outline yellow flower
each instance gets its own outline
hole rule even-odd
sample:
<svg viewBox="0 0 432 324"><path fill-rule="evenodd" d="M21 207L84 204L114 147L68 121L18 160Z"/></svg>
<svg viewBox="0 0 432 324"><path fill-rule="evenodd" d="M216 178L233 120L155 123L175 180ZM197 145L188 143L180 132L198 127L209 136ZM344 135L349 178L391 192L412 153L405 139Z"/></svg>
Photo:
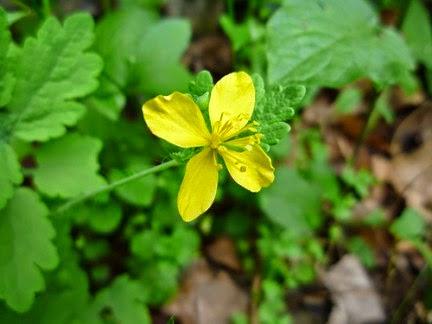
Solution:
<svg viewBox="0 0 432 324"><path fill-rule="evenodd" d="M181 93L175 92L168 96L159 96L146 102L142 108L145 121L153 134L173 144L183 148L202 147L202 150L189 160L186 166L185 175L178 194L177 203L179 212L184 221L191 221L208 210L214 201L217 189L219 165L217 158L221 156L232 178L241 186L253 192L257 192L272 183L274 179L274 170L271 160L259 145L262 134L257 133L256 123L250 121L255 104L255 89L251 78L246 72L235 72L227 75L217 82L212 91L209 103L210 132L199 108L190 96Z"/></svg>

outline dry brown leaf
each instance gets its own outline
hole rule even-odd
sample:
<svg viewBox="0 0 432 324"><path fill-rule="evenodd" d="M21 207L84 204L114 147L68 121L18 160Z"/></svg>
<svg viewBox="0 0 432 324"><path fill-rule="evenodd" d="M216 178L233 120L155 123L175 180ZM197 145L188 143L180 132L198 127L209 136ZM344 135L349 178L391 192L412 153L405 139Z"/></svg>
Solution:
<svg viewBox="0 0 432 324"><path fill-rule="evenodd" d="M351 324L374 323L381 323L385 321L385 314L380 300L366 271L356 257L352 255L346 255L335 265L328 271L320 275L325 285L329 290L335 305L330 315L328 323L333 324Z"/></svg>
<svg viewBox="0 0 432 324"><path fill-rule="evenodd" d="M391 146L392 157L390 175L390 181L399 193L405 197L408 205L416 209L432 222L432 115L432 104L429 103L417 109L411 114L400 124L395 133Z"/></svg>
<svg viewBox="0 0 432 324"><path fill-rule="evenodd" d="M176 298L168 305L163 308L165 312L174 315L180 319L182 324L199 324L203 323L222 324L228 323L232 315L238 312L246 312L248 303L248 297L245 291L238 287L228 274L224 271L213 272L205 260L202 259L193 264L186 273L182 282L180 291Z"/></svg>
<svg viewBox="0 0 432 324"><path fill-rule="evenodd" d="M241 264L239 260L237 255L235 246L233 241L229 237L223 236L225 237L219 237L208 246L206 247L206 251L209 258L213 261L226 267L236 271L241 271Z"/></svg>

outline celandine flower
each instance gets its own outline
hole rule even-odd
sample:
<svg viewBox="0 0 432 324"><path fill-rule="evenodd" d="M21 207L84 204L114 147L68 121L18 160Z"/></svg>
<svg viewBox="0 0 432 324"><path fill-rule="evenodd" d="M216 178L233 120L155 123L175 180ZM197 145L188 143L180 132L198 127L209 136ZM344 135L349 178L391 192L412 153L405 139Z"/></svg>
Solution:
<svg viewBox="0 0 432 324"><path fill-rule="evenodd" d="M184 178L179 191L177 202L179 212L184 221L191 221L209 209L215 198L218 181L218 172L221 167L218 163L218 156L221 156L232 178L241 186L253 192L257 192L272 183L274 179L274 170L270 158L259 145L262 134L257 133L256 122L249 122L255 105L255 89L251 78L246 72L238 72L225 75L213 88L209 102L210 132L199 108L190 96L181 93L175 92L168 96L159 96L146 102L142 108L145 121L153 134L173 144L183 148L202 147L202 150L190 159L187 164Z"/></svg>

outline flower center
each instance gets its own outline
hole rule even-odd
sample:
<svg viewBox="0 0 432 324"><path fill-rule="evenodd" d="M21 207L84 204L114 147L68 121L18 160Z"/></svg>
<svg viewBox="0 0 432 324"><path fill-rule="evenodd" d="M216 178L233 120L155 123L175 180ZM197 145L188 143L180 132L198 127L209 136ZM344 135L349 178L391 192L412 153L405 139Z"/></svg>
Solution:
<svg viewBox="0 0 432 324"><path fill-rule="evenodd" d="M218 148L222 143L220 136L217 134L213 133L209 141L209 146L213 149L218 149Z"/></svg>

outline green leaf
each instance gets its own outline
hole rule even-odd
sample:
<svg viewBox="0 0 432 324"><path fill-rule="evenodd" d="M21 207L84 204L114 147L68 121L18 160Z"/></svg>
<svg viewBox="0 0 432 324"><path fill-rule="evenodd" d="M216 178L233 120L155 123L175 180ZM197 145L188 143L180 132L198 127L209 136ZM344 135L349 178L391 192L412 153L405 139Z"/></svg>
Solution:
<svg viewBox="0 0 432 324"><path fill-rule="evenodd" d="M364 198L368 195L370 187L375 181L374 177L367 169L355 170L352 166L347 165L342 171L341 176L345 183L352 187L357 193L360 197Z"/></svg>
<svg viewBox="0 0 432 324"><path fill-rule="evenodd" d="M49 196L53 197L70 198L95 189L105 184L105 180L97 172L99 168L98 159L98 155L102 147L101 141L95 138L74 134L69 134L59 139L53 140L40 147L36 153L37 167L34 173L34 182L38 190Z"/></svg>
<svg viewBox="0 0 432 324"><path fill-rule="evenodd" d="M145 301L150 305L158 305L168 301L168 299L174 295L178 287L178 280L180 273L179 267L171 261L159 260L156 262L146 263L144 267L140 268L142 272L140 275L140 282L148 291L148 295Z"/></svg>
<svg viewBox="0 0 432 324"><path fill-rule="evenodd" d="M134 236L131 241L131 252L144 261L153 262L158 259L167 259L174 262L180 266L185 266L197 256L199 247L199 238L196 232L184 226L177 226L171 235L165 235L154 230L147 230L135 235Z"/></svg>
<svg viewBox="0 0 432 324"><path fill-rule="evenodd" d="M229 38L232 45L233 50L236 52L246 45L251 41L251 37L248 24L246 22L238 24L228 15L223 15L220 19L220 24L225 33Z"/></svg>
<svg viewBox="0 0 432 324"><path fill-rule="evenodd" d="M8 109L12 114L11 118L14 123L14 136L27 141L45 141L51 138L63 135L66 131L66 126L73 126L85 110L84 106L75 100L89 94L97 88L97 78L102 66L99 56L85 51L93 42L93 20L89 14L75 14L66 19L63 26L53 17L48 18L39 30L36 37L26 39L23 48L16 51L13 59L12 70L16 78L16 84L12 94L12 99L8 105Z"/></svg>
<svg viewBox="0 0 432 324"><path fill-rule="evenodd" d="M105 73L121 87L134 93L167 94L175 90L186 90L189 79L189 73L180 63L180 59L188 44L191 35L190 26L185 20L175 19L168 19L158 22L157 15L153 12L136 8L119 10L104 17L97 26L95 47L105 60Z"/></svg>
<svg viewBox="0 0 432 324"><path fill-rule="evenodd" d="M154 94L168 94L174 91L185 91L190 78L189 73L185 67L180 64L180 60L188 45L191 37L191 28L188 20L176 19L165 19L151 27L147 33L145 33L138 44L138 59L136 69L138 84L138 90L145 93Z"/></svg>
<svg viewBox="0 0 432 324"><path fill-rule="evenodd" d="M287 134L290 129L289 125L284 122L293 117L295 112L294 108L298 106L303 98L306 91L304 86L295 85L293 86L282 86L278 85L270 88L269 90L265 91L265 97L260 93L261 100L258 101L256 109L254 113L254 118L259 124L258 131L264 135L263 142L269 145L275 145ZM255 82L260 86L259 77ZM264 91L257 87L258 91Z"/></svg>
<svg viewBox="0 0 432 324"><path fill-rule="evenodd" d="M74 321L82 316L83 311L86 310L89 298L87 274L80 268L78 255L73 248L73 242L70 235L70 227L68 223L64 222L64 218L54 221L57 233L55 243L58 249L60 260L60 264L56 270L48 274L46 281L47 290L37 296L32 308L27 312L23 314L18 314L5 307L0 307L0 323L10 323L31 324L38 323L43 324L66 323L80 323Z"/></svg>
<svg viewBox="0 0 432 324"><path fill-rule="evenodd" d="M85 102L88 107L96 110L100 113L106 117L111 120L117 120L126 102L125 96L119 88L111 81L107 77L102 77L100 83L99 87L91 96L87 98Z"/></svg>
<svg viewBox="0 0 432 324"><path fill-rule="evenodd" d="M157 179L155 175L152 174L147 176L116 188L115 189L116 195L126 202L130 204L142 207L146 207L150 206L152 202L154 197L157 184L156 181ZM110 173L109 176L110 181L113 182L121 179L125 177L147 168L151 166L146 163L138 164L134 163L124 170L113 169Z"/></svg>
<svg viewBox="0 0 432 324"><path fill-rule="evenodd" d="M40 201L38 195L29 189L21 188L16 191L14 196L0 213L0 298L5 300L8 305L16 311L21 312L28 310L33 302L35 293L46 289L40 269L47 270L54 269L58 263L58 258L56 250L51 241L55 234L54 229L47 218L48 210L44 204Z"/></svg>
<svg viewBox="0 0 432 324"><path fill-rule="evenodd" d="M302 178L300 174L295 170L286 168L282 168L277 171L274 184L260 194L260 199L261 207L269 219L285 228L298 236L308 235L322 223L322 217L320 211L320 201L321 197L320 188Z"/></svg>
<svg viewBox="0 0 432 324"><path fill-rule="evenodd" d="M347 244L347 247L349 251L357 256L360 260L366 267L371 268L375 266L376 262L376 260L374 252L370 246L360 237L357 236L350 239Z"/></svg>
<svg viewBox="0 0 432 324"><path fill-rule="evenodd" d="M357 107L361 104L362 98L362 92L357 88L350 87L343 90L338 96L336 100L335 105L337 113L342 114L349 114L354 112Z"/></svg>
<svg viewBox="0 0 432 324"><path fill-rule="evenodd" d="M426 223L422 215L421 215L415 210L410 208L406 208L403 212L393 223L390 228L390 232L399 239L411 241L415 241L423 238L426 232Z"/></svg>
<svg viewBox="0 0 432 324"><path fill-rule="evenodd" d="M17 11L8 11L7 13L7 17L8 25L10 26L17 22L18 21L32 14L33 13L29 10L19 10Z"/></svg>
<svg viewBox="0 0 432 324"><path fill-rule="evenodd" d="M189 92L193 95L198 97L203 95L206 93L210 93L213 87L213 78L210 72L206 70L203 70L198 73L192 80L190 80L188 88L189 88Z"/></svg>
<svg viewBox="0 0 432 324"><path fill-rule="evenodd" d="M11 98L11 92L13 88L14 83L14 79L12 75L7 72L7 59L6 59L11 42L10 34L8 28L8 23L6 14L4 10L0 7L0 108L7 104Z"/></svg>
<svg viewBox="0 0 432 324"><path fill-rule="evenodd" d="M383 91L375 102L373 110L367 125L367 132L373 130L377 126L379 119L383 118L387 124L391 124L395 118L395 114L391 105L389 101L389 97L390 91Z"/></svg>
<svg viewBox="0 0 432 324"><path fill-rule="evenodd" d="M104 72L121 87L124 88L131 82L131 75L134 64L138 61L137 50L137 45L140 43L144 33L153 25L157 22L157 15L150 11L135 8L132 10L127 10L123 9L115 11L104 16L99 22L96 27L96 35L94 47L104 60L105 64L104 68ZM148 61L147 64L152 64Z"/></svg>
<svg viewBox="0 0 432 324"><path fill-rule="evenodd" d="M121 221L122 217L122 212L120 206L113 201L106 204L92 203L88 203L77 206L69 212L70 216L74 219L76 223L83 224L88 224L90 228L96 232L103 233L110 233L114 231L119 225Z"/></svg>
<svg viewBox="0 0 432 324"><path fill-rule="evenodd" d="M361 77L368 77L381 86L397 83L408 84L410 80L410 72L414 69L415 65L408 48L401 37L393 29L380 26L378 18L370 5L365 0L312 0L308 1L286 0L283 5L268 22L268 43L269 79L272 84L277 82L288 83L306 83L316 85L337 87L348 83Z"/></svg>
<svg viewBox="0 0 432 324"><path fill-rule="evenodd" d="M138 323L142 324L151 323L149 312L144 303L145 297L142 286L137 282L130 279L126 274L118 277L111 285L111 286L100 291L96 296L94 301L90 307L86 318L88 323L105 323L109 322L113 323L134 324Z"/></svg>
<svg viewBox="0 0 432 324"><path fill-rule="evenodd" d="M418 60L430 68L432 68L432 35L431 20L428 11L423 4L422 1L416 0L411 0L408 8L401 28L406 40L414 55Z"/></svg>
<svg viewBox="0 0 432 324"><path fill-rule="evenodd" d="M21 183L23 178L21 172L20 168L20 164L17 158L13 149L7 144L1 141L0 142L0 189L0 210L4 207L8 199L12 197L14 190L14 185L17 185Z"/></svg>

